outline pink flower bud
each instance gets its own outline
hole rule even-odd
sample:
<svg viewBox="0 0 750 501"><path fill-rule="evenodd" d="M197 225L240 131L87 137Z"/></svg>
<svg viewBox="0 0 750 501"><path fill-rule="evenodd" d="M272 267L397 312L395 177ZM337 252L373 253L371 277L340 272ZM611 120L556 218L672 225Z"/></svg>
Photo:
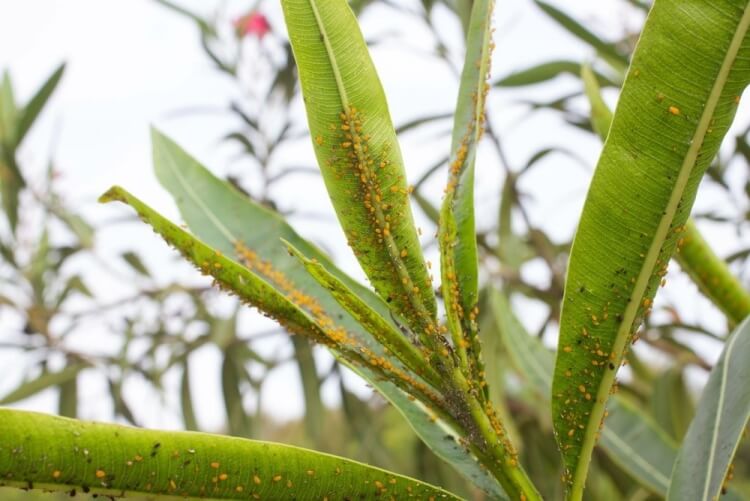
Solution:
<svg viewBox="0 0 750 501"><path fill-rule="evenodd" d="M265 15L258 12L252 12L235 20L234 26L240 36L247 36L251 35L261 39L270 31L270 25Z"/></svg>

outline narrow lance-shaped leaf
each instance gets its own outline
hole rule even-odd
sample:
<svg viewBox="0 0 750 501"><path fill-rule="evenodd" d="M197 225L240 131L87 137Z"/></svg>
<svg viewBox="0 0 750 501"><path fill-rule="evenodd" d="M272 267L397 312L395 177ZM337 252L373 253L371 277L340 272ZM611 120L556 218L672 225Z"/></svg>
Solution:
<svg viewBox="0 0 750 501"><path fill-rule="evenodd" d="M355 18L345 0L283 0L282 4L293 50L298 67L314 149L332 202L350 245L375 289L421 338L427 346L436 347L436 302L412 217L403 162L382 87Z"/></svg>
<svg viewBox="0 0 750 501"><path fill-rule="evenodd" d="M726 262L715 254L708 242L702 236L694 220L690 219L686 224L684 229L680 251L675 257L680 266L690 277L704 295L726 315L731 324L735 325L742 321L750 312L750 294L729 268Z"/></svg>
<svg viewBox="0 0 750 501"><path fill-rule="evenodd" d="M719 499L732 461L750 419L750 368L750 316L730 335L718 363L712 370L698 405L695 418L690 425L675 463L667 498L670 501L689 499L708 501Z"/></svg>
<svg viewBox="0 0 750 501"><path fill-rule="evenodd" d="M225 182L217 178L170 139L154 130L153 134L155 171L159 180L172 194L187 225L199 238L226 256L235 256L258 272L273 275L282 285L294 287L296 297L312 297L326 315L336 320L356 341L379 355L390 359L391 355L380 353L379 345L336 300L327 289L316 282L297 259L280 250L282 239L288 241L308 258L315 259L390 324L390 311L376 294L339 270L324 253L299 236L278 214L256 203ZM391 401L416 432L435 453L448 462L469 480L495 498L502 496L499 485L477 462L475 457L457 442L445 440L446 432L452 425L405 393L396 385L363 367L350 367Z"/></svg>
<svg viewBox="0 0 750 501"><path fill-rule="evenodd" d="M63 75L65 68L65 64L61 64L35 94L24 108L20 111L17 126L16 124L15 143L19 145L39 115L42 111L58 85Z"/></svg>
<svg viewBox="0 0 750 501"><path fill-rule="evenodd" d="M22 383L14 390L0 399L0 405L7 405L25 399L54 386L62 385L76 378L79 372L89 366L87 364L79 363L69 365L60 371L54 372L44 372L37 377L28 381Z"/></svg>
<svg viewBox="0 0 750 501"><path fill-rule="evenodd" d="M14 232L18 219L19 192L25 185L25 181L16 162L15 154L16 144L16 128L18 113L13 90L12 81L8 72L6 71L0 84L0 190L2 197L3 208L11 228Z"/></svg>
<svg viewBox="0 0 750 501"><path fill-rule="evenodd" d="M233 354L233 350L227 350L224 354L221 370L222 391L227 419L228 434L235 436L246 437L252 436L252 420L248 415L243 404L241 388L244 377L243 371L241 367L241 359Z"/></svg>
<svg viewBox="0 0 750 501"><path fill-rule="evenodd" d="M190 366L189 359L186 359L183 366L183 371L180 384L180 401L183 419L183 425L186 430L193 431L199 430L199 426L195 414L192 395L190 376Z"/></svg>
<svg viewBox="0 0 750 501"><path fill-rule="evenodd" d="M58 414L65 417L77 418L78 391L78 385L77 378L74 377L60 385L58 399Z"/></svg>
<svg viewBox="0 0 750 501"><path fill-rule="evenodd" d="M559 9L544 1L538 0L534 1L540 9L553 19L562 27L577 38L595 48L599 54L617 69L623 68L628 62L628 58L619 51L615 45L600 38L567 14Z"/></svg>
<svg viewBox="0 0 750 501"><path fill-rule="evenodd" d="M750 46L746 38L750 17L750 4L736 0L709 2L685 2L662 0L654 5L636 49L604 149L592 181L571 252L562 313L558 353L552 393L554 427L566 467L565 477L571 499L580 499L592 453L616 373L636 329L648 311L691 208L701 176L716 153L734 115L740 95L750 79Z"/></svg>
<svg viewBox="0 0 750 501"><path fill-rule="evenodd" d="M316 299L295 288L293 284L258 258L251 250L242 251L252 268L245 267L202 242L166 219L121 187L113 187L99 199L103 202L120 201L133 207L142 219L205 274L213 277L218 285L227 291L236 294L241 301L257 308L293 333L305 335L343 355L351 363L369 368L378 376L388 379L405 391L409 391L428 402L440 403L440 397L425 387L412 387L413 378L399 366L387 360L360 339L355 338L343 327L335 322L322 308ZM229 231L222 225L218 230Z"/></svg>
<svg viewBox="0 0 750 501"><path fill-rule="evenodd" d="M0 80L0 142L7 150L13 150L16 144L15 140L16 126L19 111L16 104L12 80L7 69L3 74L2 82Z"/></svg>
<svg viewBox="0 0 750 501"><path fill-rule="evenodd" d="M120 187L113 187L100 198L100 202L120 201L133 207L144 221L151 225L155 231L184 255L187 259L200 268L202 272L211 276L224 288L235 293L241 298L272 317L292 332L305 333L317 336L320 332L309 317L274 288L252 272L190 235L179 227L168 221L138 199Z"/></svg>
<svg viewBox="0 0 750 501"><path fill-rule="evenodd" d="M567 74L576 76L580 74L582 65L576 61L559 60L538 64L512 73L494 82L493 85L497 87L518 87L542 83L553 79L561 75ZM620 86L609 78L599 73L595 73L595 76L601 85L612 86Z"/></svg>
<svg viewBox="0 0 750 501"><path fill-rule="evenodd" d="M492 26L493 0L480 0L474 2L468 31L466 59L462 73L454 121L448 181L440 213L439 236L442 287L449 327L460 366L466 371L467 379L483 386L482 394L486 395L486 384L483 380L476 320L478 293L478 263L474 208L474 166L478 144L484 129L486 95L489 87L487 80L493 47Z"/></svg>
<svg viewBox="0 0 750 501"><path fill-rule="evenodd" d="M379 499L383 497L429 499L459 499L444 490L407 477L340 457L285 445L193 432L172 432L145 430L116 425L86 422L30 412L0 409L0 474L0 485L68 492L79 491L118 498L123 495L153 499L199 498L204 499L280 499L317 500L326 498Z"/></svg>
<svg viewBox="0 0 750 501"><path fill-rule="evenodd" d="M294 350L294 358L296 362L303 391L305 409L304 422L307 436L315 446L322 446L327 443L325 426L326 410L321 398L322 379L318 372L311 344L308 340L298 336L292 336L291 340Z"/></svg>
<svg viewBox="0 0 750 501"><path fill-rule="evenodd" d="M681 442L694 415L694 404L684 379L682 366L678 365L667 370L654 382L651 398L651 404L652 414L657 422L674 440Z"/></svg>
<svg viewBox="0 0 750 501"><path fill-rule="evenodd" d="M741 322L750 312L750 295L729 269L725 261L717 256L702 236L693 220L689 218L681 232L681 246L674 258L707 298L713 302L734 324ZM613 114L601 96L601 89L587 66L583 66L581 75L591 108L591 120L594 130L604 142L612 122Z"/></svg>
<svg viewBox="0 0 750 501"><path fill-rule="evenodd" d="M589 64L586 64L581 66L581 78L584 84L585 93L589 101L591 108L591 122L593 129L600 138L604 141L611 125L613 114L601 95L601 91L595 75Z"/></svg>

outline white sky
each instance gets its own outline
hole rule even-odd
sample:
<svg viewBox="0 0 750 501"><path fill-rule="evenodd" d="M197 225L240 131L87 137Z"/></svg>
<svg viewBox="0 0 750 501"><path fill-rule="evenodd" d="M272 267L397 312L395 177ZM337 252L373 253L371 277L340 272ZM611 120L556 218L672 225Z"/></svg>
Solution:
<svg viewBox="0 0 750 501"><path fill-rule="evenodd" d="M201 50L194 25L148 0L5 0L0 3L0 68L10 68L19 100L23 103L59 62L68 61L68 70L51 106L30 137L21 157L37 174L42 171L54 141L54 158L63 175L60 187L71 207L97 222L127 214L124 208L96 205L95 198L113 184L121 184L171 218L178 219L176 208L152 175L148 127L154 123L219 174L242 173L243 164L231 161L234 151L219 143L231 122L226 116L206 113L175 116L175 112L191 108L224 108L236 92L230 82L214 71ZM389 30L401 31L401 42L379 45L373 52L397 124L421 115L453 108L457 84L443 67L403 48L403 42L422 48L427 42L418 28L379 9L363 17L365 37ZM593 53L540 14L530 1L498 0L493 76L501 76L535 63L559 58L589 60ZM499 128L512 164L518 165L545 145L568 145L593 165L600 149L597 142L564 126L556 116L545 112L525 119L525 108L512 104L522 98L561 95L565 88L574 90L573 81L563 79L530 91L494 93L490 104L493 123ZM589 175L558 155L525 180L523 187L534 197L532 217L556 238L564 238L572 231L586 192ZM166 247L143 225L101 232L97 243L105 258L124 248L137 248L161 266L164 277L193 273L189 267L176 267ZM224 420L219 390L219 354L208 350L199 357L200 376L196 378L199 419L206 429L216 429ZM623 18L635 26L639 24L621 0L583 0L576 2L557 2L583 22L594 22L601 34L616 37L622 32ZM294 369L287 367L268 379L263 402L264 409L281 418L297 416L302 412L302 399ZM179 428L178 396L174 390L164 403L137 383L126 389L138 417L148 426ZM501 177L490 150L486 147L480 158L477 194L479 224L493 221ZM313 212L332 214L322 184L306 177L275 194L285 208L306 208ZM326 231L326 243L344 268L361 276L331 216L327 221L294 220L304 235ZM103 383L94 375L85 376L80 411L84 418L111 419L112 413ZM407 136L402 146L412 181L436 158L435 143L418 134ZM662 295L674 298L680 289L689 290L685 302L693 314L715 319L714 313L683 278L677 277ZM0 366L4 367L0 395L16 385L26 361L0 353ZM56 399L52 391L18 404L23 408L54 411ZM311 147L304 145L288 154L298 163L314 166ZM216 11L219 1L181 0L186 7L208 13ZM735 248L736 240L721 232L710 234L722 253ZM276 1L263 2L277 30L283 30ZM93 332L77 342L89 347L112 341ZM524 306L524 322L533 327L542 321L532 307ZM239 13L253 2L224 1L226 12ZM104 297L118 297L118 290L108 283L93 286ZM455 40L456 27L444 22L446 38ZM169 374L166 386L174 389L180 374ZM283 339L262 348L271 351L285 345ZM709 206L717 201L703 195L698 205ZM327 402L335 403L334 387L327 389ZM436 195L444 176L436 176Z"/></svg>

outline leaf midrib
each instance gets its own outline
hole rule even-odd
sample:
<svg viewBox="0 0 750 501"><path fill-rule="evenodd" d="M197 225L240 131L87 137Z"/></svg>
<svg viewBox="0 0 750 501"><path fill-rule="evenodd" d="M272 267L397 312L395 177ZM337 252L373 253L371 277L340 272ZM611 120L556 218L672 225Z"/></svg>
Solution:
<svg viewBox="0 0 750 501"><path fill-rule="evenodd" d="M166 162L170 171L175 177L185 192L190 198L211 221L217 228L228 240L231 246L239 240L220 220L201 199L186 180L176 165L174 159L170 156Z"/></svg>
<svg viewBox="0 0 750 501"><path fill-rule="evenodd" d="M739 22L716 77L677 177L675 185L660 221L631 294L615 338L613 352L620 354L628 341L628 336L655 265L662 248L686 186L696 162L706 134L732 67L750 25L750 3L748 3ZM573 481L571 493L582 492L591 456L589 452L593 449L598 431L598 424L603 416L605 405L616 371L605 372L597 390L596 399L588 421Z"/></svg>

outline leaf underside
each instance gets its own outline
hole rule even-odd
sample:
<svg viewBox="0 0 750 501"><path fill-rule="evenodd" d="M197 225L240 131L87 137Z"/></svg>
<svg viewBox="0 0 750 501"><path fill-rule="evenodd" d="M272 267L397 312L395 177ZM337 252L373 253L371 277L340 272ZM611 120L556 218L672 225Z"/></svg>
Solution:
<svg viewBox="0 0 750 501"><path fill-rule="evenodd" d="M648 312L693 203L701 176L715 155L735 113L740 95L750 79L750 45L747 34L750 12L747 2L725 0L716 2L662 0L655 3L638 44L597 169L593 178L572 248L563 304L559 343L552 390L552 407L555 433L566 464L565 478L574 498L579 497L616 372L640 322Z"/></svg>
<svg viewBox="0 0 750 501"><path fill-rule="evenodd" d="M730 336L719 360L712 370L697 409L696 415L689 427L675 464L667 499L673 501L688 499L711 501L721 496L729 468L750 419L750 368L750 319L746 319Z"/></svg>
<svg viewBox="0 0 750 501"><path fill-rule="evenodd" d="M350 246L376 291L389 305L429 346L430 335L436 333L436 302L415 227L409 201L406 176L400 150L382 87L353 13L344 1L283 0L282 5L300 78L314 150L332 203Z"/></svg>

